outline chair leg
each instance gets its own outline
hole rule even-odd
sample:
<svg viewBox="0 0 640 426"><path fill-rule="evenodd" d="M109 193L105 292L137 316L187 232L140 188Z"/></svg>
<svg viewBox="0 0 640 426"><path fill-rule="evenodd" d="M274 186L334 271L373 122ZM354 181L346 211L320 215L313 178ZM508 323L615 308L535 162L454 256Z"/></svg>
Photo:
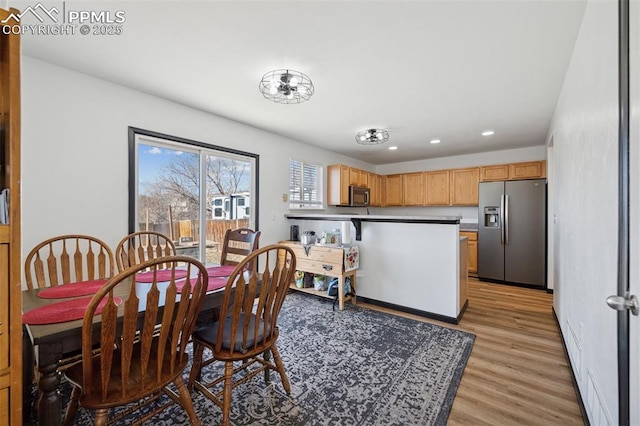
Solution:
<svg viewBox="0 0 640 426"><path fill-rule="evenodd" d="M72 390L70 401L67 407L67 410L65 414L64 423L65 426L70 426L74 424L78 409L78 404L79 398L81 394L81 388L74 386Z"/></svg>
<svg viewBox="0 0 640 426"><path fill-rule="evenodd" d="M194 357L192 367L190 371L189 379L188 384L188 389L191 390L193 389L193 385L196 380L199 381L201 380L201 376L202 360L204 349L204 345L200 344L193 342L194 350Z"/></svg>
<svg viewBox="0 0 640 426"><path fill-rule="evenodd" d="M224 426L229 426L230 424L231 395L233 388L233 362L228 361L225 362L224 377L223 400L223 417L221 425Z"/></svg>
<svg viewBox="0 0 640 426"><path fill-rule="evenodd" d="M277 368L280 375L283 387L289 396L291 392L291 389L289 381L286 374L282 360L275 344L271 346L271 351L273 355L275 364Z"/></svg>
<svg viewBox="0 0 640 426"><path fill-rule="evenodd" d="M108 423L108 409L98 409L96 412L96 416L94 422L94 426L106 426Z"/></svg>
<svg viewBox="0 0 640 426"><path fill-rule="evenodd" d="M270 376L271 368L265 368L264 373L264 379L267 386L270 382ZM271 357L271 353L268 349L263 352L263 357L266 362L269 362Z"/></svg>
<svg viewBox="0 0 640 426"><path fill-rule="evenodd" d="M185 409L190 419L191 425L198 426L202 425L195 411L191 398L191 396L181 376L178 376L174 382L179 392L181 404Z"/></svg>

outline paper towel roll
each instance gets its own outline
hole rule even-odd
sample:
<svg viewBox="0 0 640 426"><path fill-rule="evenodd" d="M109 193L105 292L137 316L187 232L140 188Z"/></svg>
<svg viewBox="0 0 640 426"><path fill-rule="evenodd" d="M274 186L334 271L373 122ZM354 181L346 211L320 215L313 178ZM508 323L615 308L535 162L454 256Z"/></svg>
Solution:
<svg viewBox="0 0 640 426"><path fill-rule="evenodd" d="M351 240L350 232L351 228L351 223L347 221L343 221L342 223L341 221L341 240L342 244L350 244Z"/></svg>

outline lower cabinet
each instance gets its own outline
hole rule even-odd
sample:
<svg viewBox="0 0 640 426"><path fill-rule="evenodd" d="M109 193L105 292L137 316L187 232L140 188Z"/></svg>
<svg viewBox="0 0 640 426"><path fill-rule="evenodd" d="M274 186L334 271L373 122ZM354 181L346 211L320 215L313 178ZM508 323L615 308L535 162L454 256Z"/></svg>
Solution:
<svg viewBox="0 0 640 426"><path fill-rule="evenodd" d="M468 269L469 274L473 276L477 276L478 269L477 262L478 257L477 253L478 249L477 232L467 231L461 231L459 236L464 236L468 237L467 263Z"/></svg>

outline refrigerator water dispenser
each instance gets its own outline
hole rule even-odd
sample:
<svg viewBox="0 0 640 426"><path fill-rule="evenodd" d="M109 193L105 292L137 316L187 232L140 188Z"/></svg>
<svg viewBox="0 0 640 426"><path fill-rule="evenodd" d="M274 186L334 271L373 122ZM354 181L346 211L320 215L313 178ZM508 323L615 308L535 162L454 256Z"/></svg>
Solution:
<svg viewBox="0 0 640 426"><path fill-rule="evenodd" d="M488 206L490 207L484 207L484 227L493 228L500 228L500 207Z"/></svg>

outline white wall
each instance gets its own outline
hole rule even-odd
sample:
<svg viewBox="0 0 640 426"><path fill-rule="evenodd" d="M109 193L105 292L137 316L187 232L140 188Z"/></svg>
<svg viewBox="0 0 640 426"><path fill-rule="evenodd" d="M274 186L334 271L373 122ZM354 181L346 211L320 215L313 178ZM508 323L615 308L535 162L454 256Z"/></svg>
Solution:
<svg viewBox="0 0 640 426"><path fill-rule="evenodd" d="M617 2L589 1L550 131L550 136L553 140L554 160L552 173L555 198L554 205L556 215L554 260L555 268L555 282L554 305L591 424L615 424L618 418L616 353L615 312L607 307L605 301L608 296L616 293L617 261L617 171L618 111L617 100Z"/></svg>
<svg viewBox="0 0 640 426"><path fill-rule="evenodd" d="M262 232L261 245L288 238L288 223L284 217L289 203L282 202L282 193L288 193L290 153L295 153L296 158L325 165L341 162L365 169L372 169L371 165L309 145L301 143L95 78L23 56L22 89L22 212L23 258L35 244L46 238L63 233L87 233L102 239L113 246L128 232L128 126L135 127L260 154L260 187L259 226Z"/></svg>

